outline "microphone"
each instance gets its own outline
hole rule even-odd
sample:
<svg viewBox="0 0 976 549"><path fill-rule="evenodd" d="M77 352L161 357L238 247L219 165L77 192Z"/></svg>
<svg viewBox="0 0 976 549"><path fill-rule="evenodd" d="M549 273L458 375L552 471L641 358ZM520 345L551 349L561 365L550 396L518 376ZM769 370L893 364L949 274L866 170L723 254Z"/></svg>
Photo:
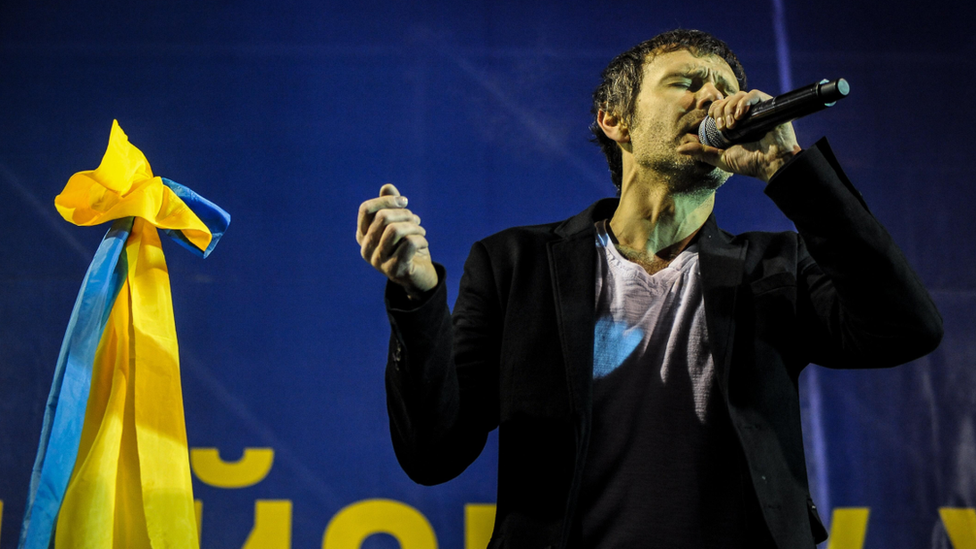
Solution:
<svg viewBox="0 0 976 549"><path fill-rule="evenodd" d="M780 95L753 105L744 118L738 120L735 129L717 130L713 117L706 117L699 126L698 135L702 144L724 149L736 144L758 141L768 132L779 125L810 114L831 106L849 94L850 86L844 78L831 81L825 80Z"/></svg>

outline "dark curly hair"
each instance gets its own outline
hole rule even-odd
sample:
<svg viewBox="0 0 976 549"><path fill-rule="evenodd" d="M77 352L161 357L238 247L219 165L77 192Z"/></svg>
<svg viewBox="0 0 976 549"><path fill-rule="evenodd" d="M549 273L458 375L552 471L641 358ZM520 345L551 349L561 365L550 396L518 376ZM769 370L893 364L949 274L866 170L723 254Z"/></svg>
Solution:
<svg viewBox="0 0 976 549"><path fill-rule="evenodd" d="M686 50L697 56L714 55L726 61L735 75L740 89L747 89L746 75L740 62L725 42L704 31L686 29L675 29L660 34L639 44L614 58L602 73L602 81L593 93L592 113L595 117L589 128L594 136L593 141L599 145L607 158L612 180L619 193L622 181L622 153L617 143L605 135L596 120L599 111L613 113L629 124L634 113L637 98L641 87L644 65L658 54Z"/></svg>

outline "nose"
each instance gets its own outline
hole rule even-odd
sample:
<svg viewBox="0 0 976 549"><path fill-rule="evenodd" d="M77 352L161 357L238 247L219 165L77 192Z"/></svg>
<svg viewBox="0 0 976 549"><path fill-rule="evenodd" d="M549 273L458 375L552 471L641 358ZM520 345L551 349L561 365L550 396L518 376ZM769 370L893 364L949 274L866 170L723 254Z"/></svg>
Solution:
<svg viewBox="0 0 976 549"><path fill-rule="evenodd" d="M724 98L724 94L717 88L713 82L706 82L698 91L696 102L696 107L701 110L707 110L708 108L713 102Z"/></svg>

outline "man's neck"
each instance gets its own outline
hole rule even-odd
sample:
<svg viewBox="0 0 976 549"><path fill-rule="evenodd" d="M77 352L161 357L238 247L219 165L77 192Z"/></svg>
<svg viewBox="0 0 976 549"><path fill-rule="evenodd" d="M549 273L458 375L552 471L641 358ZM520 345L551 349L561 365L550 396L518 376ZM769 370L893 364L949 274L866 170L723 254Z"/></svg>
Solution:
<svg viewBox="0 0 976 549"><path fill-rule="evenodd" d="M642 264L663 262L668 263L684 249L711 214L714 204L714 192L689 194L672 194L664 183L651 184L635 181L625 181L622 191L619 205L610 222L611 229L617 240L617 248L629 258Z"/></svg>

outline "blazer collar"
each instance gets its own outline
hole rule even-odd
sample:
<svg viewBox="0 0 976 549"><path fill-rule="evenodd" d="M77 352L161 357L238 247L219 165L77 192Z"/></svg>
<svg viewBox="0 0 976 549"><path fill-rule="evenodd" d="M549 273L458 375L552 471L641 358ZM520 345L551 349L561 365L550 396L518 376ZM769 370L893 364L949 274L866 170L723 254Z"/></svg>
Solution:
<svg viewBox="0 0 976 549"><path fill-rule="evenodd" d="M591 233L595 235L595 222L604 219L610 219L613 215L619 203L619 198L605 198L594 203L585 210L559 224L555 229L556 234L564 238L572 238L580 233Z"/></svg>

